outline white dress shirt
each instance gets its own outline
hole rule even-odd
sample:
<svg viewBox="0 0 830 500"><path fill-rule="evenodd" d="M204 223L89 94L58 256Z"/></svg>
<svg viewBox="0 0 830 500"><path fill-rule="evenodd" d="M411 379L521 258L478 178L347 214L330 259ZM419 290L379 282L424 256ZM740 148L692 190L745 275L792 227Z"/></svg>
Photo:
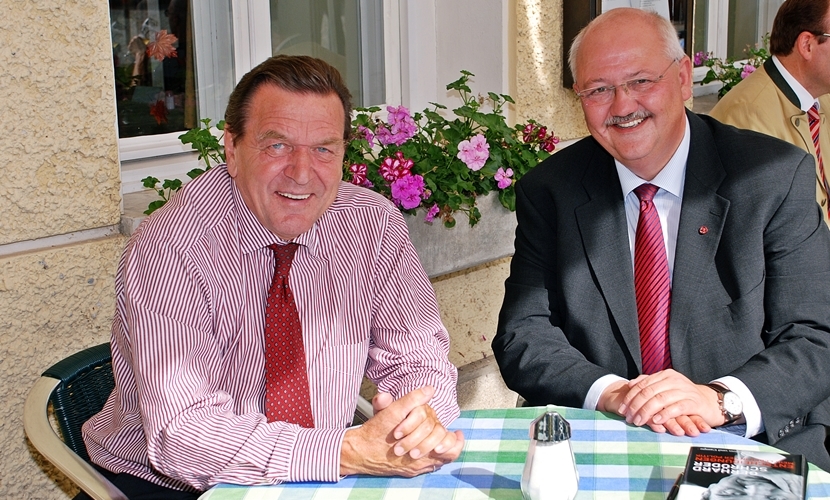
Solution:
<svg viewBox="0 0 830 500"><path fill-rule="evenodd" d="M640 202L633 190L645 183L650 183L660 187L653 200L659 216L668 260L670 279L673 278L674 262L688 155L690 146L690 126L686 118L684 136L673 156L655 178L649 181L640 178L616 159L615 163L624 199L632 264L633 269L636 228L639 220ZM741 399L747 426L745 437L754 436L764 430L759 407L746 385L735 377L727 376L712 381L721 383L737 394ZM616 375L610 374L597 379L591 387L582 408L595 410L600 397L606 388L616 381L626 380Z"/></svg>

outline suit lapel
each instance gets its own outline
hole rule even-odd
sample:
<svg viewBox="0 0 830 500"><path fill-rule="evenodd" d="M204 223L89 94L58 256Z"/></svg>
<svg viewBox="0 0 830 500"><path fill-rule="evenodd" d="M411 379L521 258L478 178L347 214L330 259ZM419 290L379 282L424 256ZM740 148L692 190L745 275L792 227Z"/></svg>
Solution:
<svg viewBox="0 0 830 500"><path fill-rule="evenodd" d="M694 114L688 113L691 130L691 141L686 173L673 272L670 325L670 343L673 367L679 371L686 372L688 361L686 336L691 320L696 313L696 304L704 276L713 272L709 269L715 265L715 254L719 244L729 207L729 201L717 194L717 190L726 175L714 144L715 140L706 124Z"/></svg>
<svg viewBox="0 0 830 500"><path fill-rule="evenodd" d="M598 153L594 154L585 171L583 185L590 199L587 203L576 208L575 214L588 262L607 305L633 358L640 364L639 330L637 317L632 264L622 192L612 157L598 147Z"/></svg>

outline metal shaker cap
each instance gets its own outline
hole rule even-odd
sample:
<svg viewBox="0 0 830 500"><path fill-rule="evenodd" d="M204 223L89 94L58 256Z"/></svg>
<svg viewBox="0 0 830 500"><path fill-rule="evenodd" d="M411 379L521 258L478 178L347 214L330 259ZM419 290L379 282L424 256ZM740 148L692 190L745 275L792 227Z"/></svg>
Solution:
<svg viewBox="0 0 830 500"><path fill-rule="evenodd" d="M534 420L530 426L530 439L542 442L558 443L559 442L569 440L571 436L571 432L570 425L559 413L555 411L553 406L549 405L545 413Z"/></svg>

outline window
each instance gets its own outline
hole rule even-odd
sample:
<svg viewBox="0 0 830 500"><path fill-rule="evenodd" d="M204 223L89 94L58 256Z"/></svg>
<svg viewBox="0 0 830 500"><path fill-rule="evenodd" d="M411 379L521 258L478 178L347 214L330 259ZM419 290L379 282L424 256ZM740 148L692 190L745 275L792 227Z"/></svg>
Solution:
<svg viewBox="0 0 830 500"><path fill-rule="evenodd" d="M397 0L110 0L110 9L120 153L122 164L122 192L142 191L141 179L149 175L161 178L184 177L184 173L196 166L195 157L177 139L182 132L198 125L201 118L216 120L222 119L229 94L240 76L272 54L311 55L325 60L340 70L353 95L353 103L358 106L377 105L400 100L400 73Z"/></svg>
<svg viewBox="0 0 830 500"><path fill-rule="evenodd" d="M755 2L748 2L744 0L695 0L694 45L693 53L702 52L711 52L716 57L724 58L728 57L737 60L743 59L746 47L761 43L764 36L770 32L775 15L783 0L759 0ZM698 70L695 75L700 79L706 71Z"/></svg>

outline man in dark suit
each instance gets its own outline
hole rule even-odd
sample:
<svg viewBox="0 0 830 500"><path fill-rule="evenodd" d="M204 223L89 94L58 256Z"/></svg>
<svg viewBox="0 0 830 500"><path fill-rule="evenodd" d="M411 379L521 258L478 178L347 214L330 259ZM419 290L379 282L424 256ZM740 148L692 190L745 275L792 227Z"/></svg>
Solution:
<svg viewBox="0 0 830 500"><path fill-rule="evenodd" d="M815 200L813 159L807 153L777 139L737 129L686 111L684 103L691 95L691 63L679 46L672 24L655 14L635 9L614 9L596 18L575 38L569 62L591 136L561 151L531 171L517 184L517 228L514 255L493 348L506 384L534 405L550 403L618 413L635 425L649 425L654 431L694 436L720 426L806 457L824 469L830 469L830 457L824 447L830 411L830 237Z"/></svg>

